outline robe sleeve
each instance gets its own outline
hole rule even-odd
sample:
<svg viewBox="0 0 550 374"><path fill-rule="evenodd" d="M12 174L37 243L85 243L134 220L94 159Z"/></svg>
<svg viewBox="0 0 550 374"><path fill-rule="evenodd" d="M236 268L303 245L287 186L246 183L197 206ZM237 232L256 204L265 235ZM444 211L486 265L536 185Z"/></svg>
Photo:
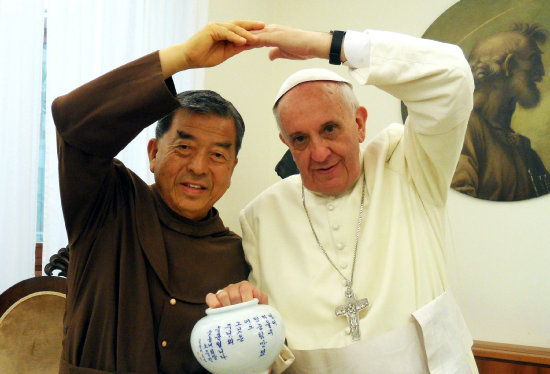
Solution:
<svg viewBox="0 0 550 374"><path fill-rule="evenodd" d="M101 216L108 199L124 198L117 194L117 188L112 184L121 183L119 176L125 169L121 163L113 159L141 130L179 106L171 79L164 81L157 51L118 68L78 88L66 95L56 98L52 105L52 113L57 131L60 189L63 212L70 244L75 241L87 225L101 225ZM144 151L143 157L147 157Z"/></svg>
<svg viewBox="0 0 550 374"><path fill-rule="evenodd" d="M404 102L408 111L403 139L399 146L402 150L391 149L393 153L387 155L389 167L400 173L414 184L423 201L438 205L444 205L462 146L467 123L473 104L473 92L474 86L471 71L462 51L458 46L399 34L391 32L367 30L370 47L362 53L368 53L368 61L356 62L353 52L348 62L350 73L359 83L373 85L383 90ZM403 155L392 160L392 155Z"/></svg>

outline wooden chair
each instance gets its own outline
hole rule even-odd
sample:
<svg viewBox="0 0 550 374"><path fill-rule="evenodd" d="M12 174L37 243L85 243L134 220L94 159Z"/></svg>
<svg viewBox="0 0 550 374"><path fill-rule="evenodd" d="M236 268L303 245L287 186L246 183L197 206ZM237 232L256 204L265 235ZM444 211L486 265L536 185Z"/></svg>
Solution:
<svg viewBox="0 0 550 374"><path fill-rule="evenodd" d="M67 284L66 278L59 276L51 276L54 270L59 270L59 275L66 275L68 264L68 250L64 248L50 259L47 272L50 276L43 276L26 279L14 285L0 295L0 374L58 374L61 355L63 331L63 318L65 307Z"/></svg>

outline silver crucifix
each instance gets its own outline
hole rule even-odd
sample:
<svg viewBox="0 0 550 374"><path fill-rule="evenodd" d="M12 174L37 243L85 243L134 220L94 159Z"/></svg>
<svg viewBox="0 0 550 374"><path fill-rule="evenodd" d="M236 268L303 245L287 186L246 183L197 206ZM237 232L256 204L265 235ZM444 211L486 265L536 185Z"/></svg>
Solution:
<svg viewBox="0 0 550 374"><path fill-rule="evenodd" d="M352 338L355 341L360 339L359 312L369 306L369 302L367 298L356 300L355 296L351 288L351 282L346 281L345 304L336 307L335 312L336 316L341 316L345 315L347 318Z"/></svg>

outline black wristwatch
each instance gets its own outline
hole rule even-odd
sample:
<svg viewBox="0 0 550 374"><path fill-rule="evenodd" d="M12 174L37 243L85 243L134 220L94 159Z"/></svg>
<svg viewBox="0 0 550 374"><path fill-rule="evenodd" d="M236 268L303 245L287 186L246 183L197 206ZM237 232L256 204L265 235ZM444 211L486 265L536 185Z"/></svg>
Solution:
<svg viewBox="0 0 550 374"><path fill-rule="evenodd" d="M332 34L332 40L330 48L329 59L329 63L335 65L341 65L341 52L342 44L346 31L332 30L331 29L330 34Z"/></svg>

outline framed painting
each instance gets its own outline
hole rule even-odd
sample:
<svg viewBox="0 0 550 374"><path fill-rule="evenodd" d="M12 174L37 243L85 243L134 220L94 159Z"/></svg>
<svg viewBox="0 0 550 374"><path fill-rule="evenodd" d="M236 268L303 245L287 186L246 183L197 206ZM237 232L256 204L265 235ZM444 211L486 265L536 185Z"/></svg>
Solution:
<svg viewBox="0 0 550 374"><path fill-rule="evenodd" d="M470 118L463 149L452 184L455 190L477 198L498 201L513 201L530 199L550 193L550 82L545 70L550 68L550 41L546 41L550 34L550 8L546 0L461 0L446 11L428 28L422 37L460 45L468 59L475 80L474 109Z"/></svg>

